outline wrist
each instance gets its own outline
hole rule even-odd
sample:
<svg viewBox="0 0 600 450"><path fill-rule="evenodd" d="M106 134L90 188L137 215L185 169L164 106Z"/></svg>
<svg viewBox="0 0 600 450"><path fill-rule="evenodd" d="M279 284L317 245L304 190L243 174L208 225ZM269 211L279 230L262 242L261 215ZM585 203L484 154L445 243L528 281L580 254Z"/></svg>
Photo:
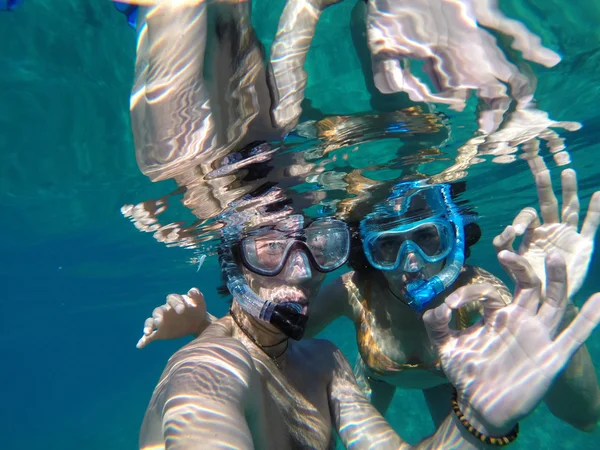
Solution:
<svg viewBox="0 0 600 450"><path fill-rule="evenodd" d="M508 420L501 423L492 423L488 420L467 402L458 395L454 389L452 405L453 407L453 413L467 431L480 441L486 443L493 445L506 445L516 439L518 432L518 424L516 421Z"/></svg>

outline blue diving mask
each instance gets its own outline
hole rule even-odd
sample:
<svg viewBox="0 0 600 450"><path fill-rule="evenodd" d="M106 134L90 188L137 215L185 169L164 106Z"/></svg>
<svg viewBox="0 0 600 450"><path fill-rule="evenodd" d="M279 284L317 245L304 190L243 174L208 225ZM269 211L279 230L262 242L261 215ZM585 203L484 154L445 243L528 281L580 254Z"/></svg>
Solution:
<svg viewBox="0 0 600 450"><path fill-rule="evenodd" d="M379 206L361 222L360 228L364 253L371 266L381 271L391 271L400 269L406 272L418 272L428 263L445 262L444 268L436 275L427 280L421 279L413 281L406 286L408 305L418 312L426 308L430 302L456 280L464 264L464 247L465 239L463 219L451 197L449 185L427 185L420 181L397 184L384 204Z"/></svg>
<svg viewBox="0 0 600 450"><path fill-rule="evenodd" d="M420 221L399 226L392 230L379 232L373 231L366 234L363 239L364 252L369 262L374 268L384 271L391 271L402 267L406 272L411 271L407 264L409 253L417 254L419 260L425 263L434 263L444 260L454 248L455 235L454 228L450 222L437 218L435 219L425 219Z"/></svg>

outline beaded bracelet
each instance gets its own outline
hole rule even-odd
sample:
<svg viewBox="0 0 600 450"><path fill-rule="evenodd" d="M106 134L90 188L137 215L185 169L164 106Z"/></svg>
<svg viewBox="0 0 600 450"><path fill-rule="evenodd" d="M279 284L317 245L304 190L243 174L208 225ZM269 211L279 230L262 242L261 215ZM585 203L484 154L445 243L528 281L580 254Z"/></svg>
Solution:
<svg viewBox="0 0 600 450"><path fill-rule="evenodd" d="M516 440L519 432L519 424L517 423L513 429L505 436L501 437L493 437L487 436L474 428L467 420L459 407L457 399L457 392L455 388L453 388L451 403L452 403L452 408L455 414L462 424L471 434L482 442L490 445L501 446L505 446Z"/></svg>

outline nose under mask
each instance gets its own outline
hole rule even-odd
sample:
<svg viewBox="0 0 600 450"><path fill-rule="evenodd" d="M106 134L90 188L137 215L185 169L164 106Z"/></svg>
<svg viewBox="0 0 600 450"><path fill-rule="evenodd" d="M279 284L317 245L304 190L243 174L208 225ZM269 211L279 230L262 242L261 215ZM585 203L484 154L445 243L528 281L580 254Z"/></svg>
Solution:
<svg viewBox="0 0 600 450"><path fill-rule="evenodd" d="M304 252L300 251L294 251L290 256L284 268L283 272L283 276L287 279L295 280L308 279L312 278L312 273L310 264L309 260L307 256Z"/></svg>
<svg viewBox="0 0 600 450"><path fill-rule="evenodd" d="M402 265L402 269L404 272L413 273L419 272L421 270L425 267L425 262L417 253L413 252L409 252L406 256Z"/></svg>

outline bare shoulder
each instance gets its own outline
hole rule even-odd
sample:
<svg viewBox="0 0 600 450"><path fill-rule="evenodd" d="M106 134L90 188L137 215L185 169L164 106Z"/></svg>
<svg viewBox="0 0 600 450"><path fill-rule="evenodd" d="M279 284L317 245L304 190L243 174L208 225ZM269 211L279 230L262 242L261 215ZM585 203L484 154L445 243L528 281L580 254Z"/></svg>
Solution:
<svg viewBox="0 0 600 450"><path fill-rule="evenodd" d="M255 369L251 355L243 344L231 336L230 328L227 317L213 323L197 338L176 352L169 360L160 380L157 391L162 384L169 384L169 390L172 394L174 390L186 390L185 394L191 394L193 390L201 389L206 386L201 379L210 379L211 384L219 384L223 383L233 387L234 385L247 386Z"/></svg>

